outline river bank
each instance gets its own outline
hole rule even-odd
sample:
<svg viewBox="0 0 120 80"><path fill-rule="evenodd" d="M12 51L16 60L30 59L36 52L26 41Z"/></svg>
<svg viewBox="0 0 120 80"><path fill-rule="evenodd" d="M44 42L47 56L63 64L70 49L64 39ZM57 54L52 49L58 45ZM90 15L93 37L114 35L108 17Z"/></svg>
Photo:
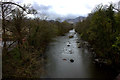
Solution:
<svg viewBox="0 0 120 80"><path fill-rule="evenodd" d="M111 60L100 57L96 55L95 50L89 43L81 39L82 40L81 44L79 40L76 42L79 43L80 47L87 48L89 52L91 55L93 64L94 64L98 67L104 69L113 71L116 77L114 77L118 80L120 79L120 78L118 79L117 79L120 75L120 66L118 63L117 65L112 63ZM80 34L79 33L79 35L80 35Z"/></svg>

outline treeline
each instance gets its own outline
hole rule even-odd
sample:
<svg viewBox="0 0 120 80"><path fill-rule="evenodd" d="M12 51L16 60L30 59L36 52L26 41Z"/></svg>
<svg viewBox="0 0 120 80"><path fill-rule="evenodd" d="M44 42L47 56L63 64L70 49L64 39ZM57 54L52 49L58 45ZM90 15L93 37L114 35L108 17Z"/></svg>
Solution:
<svg viewBox="0 0 120 80"><path fill-rule="evenodd" d="M44 65L44 57L45 59L44 53L47 46L52 40L54 37L63 35L69 31L71 28L72 30L72 25L66 22L60 22L51 20L51 21L46 20L42 20L38 18L28 18L27 15L29 14L36 15L37 13L38 12L34 9L28 6L21 6L18 4L16 5L15 3L7 2L3 2L1 3L2 15L2 26L3 32L2 36L3 42L2 59L2 74L3 78L18 77L28 78L33 77L41 77L39 76L45 72L43 71ZM19 7L16 7L17 6ZM39 72L36 72L37 71Z"/></svg>
<svg viewBox="0 0 120 80"><path fill-rule="evenodd" d="M64 33L67 33L71 28L72 30L72 25L66 22L51 21L47 21L38 19L33 19L35 20L29 20L31 21L30 24L31 22L31 27L30 31L28 35L29 35L27 39L28 39L29 45L34 46L34 48L38 50L42 50L43 53L46 46L47 46L49 42L51 42L53 38L57 36L62 36L66 34Z"/></svg>
<svg viewBox="0 0 120 80"><path fill-rule="evenodd" d="M75 30L79 33L82 39L89 42L89 43L93 49L95 53L95 59L99 59L97 61L103 62L110 65L117 65L117 67L120 63L120 9L115 7L115 5L111 4L109 5L99 5L85 18L87 19L85 19L81 22L77 23L76 28ZM116 4L116 6L120 6L120 4Z"/></svg>

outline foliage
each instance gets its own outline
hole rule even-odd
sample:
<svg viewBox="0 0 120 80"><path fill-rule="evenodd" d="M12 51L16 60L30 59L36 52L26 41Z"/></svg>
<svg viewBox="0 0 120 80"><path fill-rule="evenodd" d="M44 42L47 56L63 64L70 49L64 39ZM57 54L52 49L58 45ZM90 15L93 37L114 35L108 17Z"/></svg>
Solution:
<svg viewBox="0 0 120 80"><path fill-rule="evenodd" d="M2 9L2 10L6 9L7 11L4 11L4 14L1 15L4 17L2 18L3 22L3 24L2 22L4 32L3 37L3 42L5 43L5 47L3 47L3 51L4 50L2 54L3 61L2 66L3 64L3 78L14 77L24 77L28 78L33 77L40 77L35 75L37 74L37 71L39 71L39 75L43 74L44 73L44 69L43 68L44 64L43 64L45 60L44 61L45 54L44 56L45 50L46 48L49 43L50 42L51 42L54 37L63 35L69 31L72 27L73 26L66 22L51 21L43 20L36 18L31 19L27 17L28 16L26 15L31 13L35 15L36 12L37 11L24 5L23 7L21 6L23 8L28 11L27 13L19 7L9 6L12 7L10 10L8 5L7 7L5 3L4 6ZM9 16L9 18L4 18L8 11L11 13L10 14L6 16ZM10 44L6 43L8 42L11 41L11 43ZM15 4L16 3L10 2L11 3ZM18 5L17 3L16 5Z"/></svg>
<svg viewBox="0 0 120 80"><path fill-rule="evenodd" d="M94 49L95 53L96 53L97 57L105 59L108 59L112 61L114 65L115 64L119 64L120 62L120 54L116 54L116 52L119 53L119 49L120 47L118 46L119 44L119 36L118 36L120 33L119 34L120 26L120 14L119 12L115 12L113 4L108 5L110 6L99 5L95 8L93 12L89 14L87 18L81 22L79 22L76 26L76 31L81 34L82 39L88 41Z"/></svg>

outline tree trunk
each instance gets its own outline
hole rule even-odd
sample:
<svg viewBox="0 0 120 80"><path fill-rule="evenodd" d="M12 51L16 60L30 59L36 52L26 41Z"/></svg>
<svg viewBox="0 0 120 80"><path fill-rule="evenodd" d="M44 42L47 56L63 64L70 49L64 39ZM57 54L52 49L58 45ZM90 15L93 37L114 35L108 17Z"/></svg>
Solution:
<svg viewBox="0 0 120 80"><path fill-rule="evenodd" d="M7 46L6 41L7 41L6 38L5 25L5 17L4 13L3 4L1 5L2 13L2 24L3 34L2 32L3 35L2 36L4 45L3 43L3 53L6 54L7 52L7 48L6 44Z"/></svg>

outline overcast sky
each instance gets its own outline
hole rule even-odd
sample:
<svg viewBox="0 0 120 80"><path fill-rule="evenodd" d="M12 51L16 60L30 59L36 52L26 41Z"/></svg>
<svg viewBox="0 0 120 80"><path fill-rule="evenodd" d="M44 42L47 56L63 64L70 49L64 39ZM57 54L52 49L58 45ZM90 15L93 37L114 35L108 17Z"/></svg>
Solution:
<svg viewBox="0 0 120 80"><path fill-rule="evenodd" d="M53 19L59 17L59 18L63 17L68 18L74 18L80 16L87 16L87 14L91 12L95 6L101 3L104 4L108 4L112 2L115 3L119 1L120 0L14 0L17 2L21 3L30 4L40 13L46 15L50 18Z"/></svg>

